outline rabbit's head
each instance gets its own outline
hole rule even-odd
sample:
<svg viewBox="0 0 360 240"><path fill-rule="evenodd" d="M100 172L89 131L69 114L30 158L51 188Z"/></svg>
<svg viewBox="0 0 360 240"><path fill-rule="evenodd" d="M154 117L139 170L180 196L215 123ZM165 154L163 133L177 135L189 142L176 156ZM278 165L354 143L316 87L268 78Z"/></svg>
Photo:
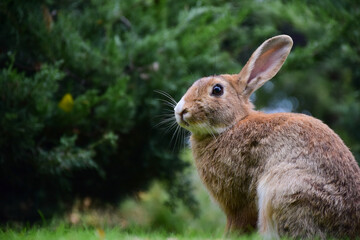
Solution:
<svg viewBox="0 0 360 240"><path fill-rule="evenodd" d="M201 136L219 134L235 124L239 120L247 116L252 110L252 105L249 100L251 94L269 80L276 75L286 59L291 49L293 43L291 38L286 35L281 35L266 40L252 55L239 74L228 75L228 74L206 77L197 80L188 90L178 103L174 110L177 123L182 127L190 131L195 136Z"/></svg>

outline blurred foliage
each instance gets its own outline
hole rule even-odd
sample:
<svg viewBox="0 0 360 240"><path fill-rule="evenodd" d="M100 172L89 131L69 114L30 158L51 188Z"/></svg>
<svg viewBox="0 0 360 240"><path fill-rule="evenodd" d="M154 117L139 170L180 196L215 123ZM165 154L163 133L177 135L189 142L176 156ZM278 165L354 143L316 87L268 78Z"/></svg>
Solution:
<svg viewBox="0 0 360 240"><path fill-rule="evenodd" d="M181 198L195 210L196 204L191 194L191 185L182 171L188 164L178 157L179 148L169 145L171 137L152 127L164 108L153 90L160 89L179 99L193 81L202 76L238 72L258 45L268 38L278 34L289 34L294 40L294 48L281 72L253 96L257 108L272 111L284 110L311 114L329 124L344 140L359 161L360 157L360 67L360 8L356 1L280 1L166 0L102 1L2 0L0 5L0 191L5 194L0 198L0 220L32 220L40 218L39 211L46 216L65 209L77 198L91 197L100 201L113 203L132 193L146 188L153 179L160 179L167 187L171 200Z"/></svg>
<svg viewBox="0 0 360 240"><path fill-rule="evenodd" d="M208 192L203 185L196 171L195 166L192 166L188 172L188 176L194 187L192 194L195 196L195 200L199 203L196 214L187 206L178 201L177 209L173 209L168 203L171 198L165 187L158 182L155 182L148 191L139 193L137 198L131 198L122 202L118 211L119 215L124 220L121 221L123 229L141 229L151 231L162 231L181 234L190 233L197 235L223 236L226 223L226 218L225 216L213 199L209 198ZM187 159L190 159L190 151L187 152Z"/></svg>
<svg viewBox="0 0 360 240"><path fill-rule="evenodd" d="M166 186L162 183L155 180L147 191L139 191L131 197L127 198L118 205L99 206L90 198L78 199L71 210L66 213L63 218L57 218L53 219L49 226L57 226L66 223L72 226L85 226L101 228L110 228L115 227L120 228L124 231L130 231L165 232L184 235L192 234L196 236L211 237L222 236L225 228L226 218L218 206L209 196L197 173L193 163L185 172L187 180L190 180L194 188L191 191L198 205L196 215L193 210L177 199L177 207L175 208L170 204L171 198ZM190 150L181 152L181 159L190 163L192 159Z"/></svg>
<svg viewBox="0 0 360 240"><path fill-rule="evenodd" d="M81 201L77 201L73 208L66 216L66 222L74 226L112 227L118 227L125 231L130 231L139 230L152 232L160 231L181 234L187 233L217 235L221 236L225 228L225 217L215 202L210 200L207 192L197 177L195 184L196 194L196 199L201 207L198 209L199 213L196 217L187 206L179 201L177 209L173 209L166 203L171 199L164 185L159 182L154 182L151 186L148 191L142 191L135 195L135 197L125 199L118 207L109 206L98 208L91 205L87 206L86 204L89 199ZM51 225L57 225L62 221L57 220Z"/></svg>

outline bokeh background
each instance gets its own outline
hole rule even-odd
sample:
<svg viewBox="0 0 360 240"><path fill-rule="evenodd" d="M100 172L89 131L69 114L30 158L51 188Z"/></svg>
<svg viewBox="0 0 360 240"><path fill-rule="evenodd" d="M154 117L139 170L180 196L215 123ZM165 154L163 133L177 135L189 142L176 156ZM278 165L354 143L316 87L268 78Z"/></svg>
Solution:
<svg viewBox="0 0 360 240"><path fill-rule="evenodd" d="M318 117L338 133L359 161L360 157L360 7L358 1L341 1L333 0L311 1L259 0L251 1L193 0L61 0L1 0L0 5L0 219L1 224L48 222L58 218L71 224L116 225L122 228L135 227L180 232L190 228L206 231L217 231L226 224L222 213L210 199L198 180L189 152L183 149L184 134L173 137L174 130L160 124L171 112L171 108L162 102L167 99L154 90L166 91L178 101L194 80L204 76L239 72L251 54L264 40L279 34L288 34L294 39L294 47L283 68L274 79L266 84L251 97L257 109L268 112L298 112Z"/></svg>

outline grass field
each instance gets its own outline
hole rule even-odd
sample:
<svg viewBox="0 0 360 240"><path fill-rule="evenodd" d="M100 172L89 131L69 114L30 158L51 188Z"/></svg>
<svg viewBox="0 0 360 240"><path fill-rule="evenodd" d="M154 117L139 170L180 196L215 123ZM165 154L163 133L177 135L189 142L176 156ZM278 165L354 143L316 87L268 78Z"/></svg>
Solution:
<svg viewBox="0 0 360 240"><path fill-rule="evenodd" d="M115 228L110 229L82 228L73 228L61 226L54 229L45 227L41 228L34 227L30 229L17 230L7 229L0 230L0 240L49 240L47 239L55 240L127 240L177 240L214 239L245 240L249 240L262 239L256 234L245 236L241 236L225 237L220 234L212 235L213 234L186 233L181 235L162 232L143 232L139 231L131 232Z"/></svg>

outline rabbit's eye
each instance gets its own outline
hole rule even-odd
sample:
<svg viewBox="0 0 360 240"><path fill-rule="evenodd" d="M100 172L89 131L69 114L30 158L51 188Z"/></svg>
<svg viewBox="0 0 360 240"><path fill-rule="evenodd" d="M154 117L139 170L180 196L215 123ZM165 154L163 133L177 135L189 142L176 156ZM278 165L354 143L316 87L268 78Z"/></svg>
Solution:
<svg viewBox="0 0 360 240"><path fill-rule="evenodd" d="M223 86L219 84L218 84L214 85L214 86L212 90L212 95L215 96L219 96L223 95Z"/></svg>

